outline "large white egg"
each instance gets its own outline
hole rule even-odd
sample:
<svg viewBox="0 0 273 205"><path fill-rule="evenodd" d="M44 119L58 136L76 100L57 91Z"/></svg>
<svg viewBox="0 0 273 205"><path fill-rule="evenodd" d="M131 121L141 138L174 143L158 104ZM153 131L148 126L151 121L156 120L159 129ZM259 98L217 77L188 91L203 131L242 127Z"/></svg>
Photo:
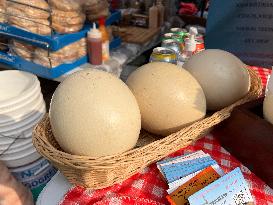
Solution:
<svg viewBox="0 0 273 205"><path fill-rule="evenodd" d="M202 88L190 73L173 64L158 62L153 62L145 65L139 68L130 75L127 81L127 84L132 91L136 98L140 107L142 123L143 128L152 133L160 135L169 135L194 122L203 118L206 113L206 100Z"/></svg>
<svg viewBox="0 0 273 205"><path fill-rule="evenodd" d="M264 118L269 122L272 124L273 124L273 72L270 76L267 86L266 96L265 96L263 104L263 110Z"/></svg>
<svg viewBox="0 0 273 205"><path fill-rule="evenodd" d="M51 101L50 112L50 121L53 133L60 146L67 152L72 154L89 156L94 157L98 157L120 153L128 150L134 147L138 139L141 127L141 122L140 111L136 99L128 87L121 80L110 74L102 71L98 71L90 69L78 72L70 76L61 83L56 90Z"/></svg>
<svg viewBox="0 0 273 205"><path fill-rule="evenodd" d="M265 97L263 104L263 114L265 119L272 124L273 124L273 93L267 93L267 95Z"/></svg>
<svg viewBox="0 0 273 205"><path fill-rule="evenodd" d="M230 105L246 95L248 93L250 85L250 77L245 65L242 61L232 54L228 52L222 50L214 49L208 49L197 54L191 57L182 67L187 70L195 77L200 84L204 91L206 97L207 103L207 108L210 110L218 110Z"/></svg>

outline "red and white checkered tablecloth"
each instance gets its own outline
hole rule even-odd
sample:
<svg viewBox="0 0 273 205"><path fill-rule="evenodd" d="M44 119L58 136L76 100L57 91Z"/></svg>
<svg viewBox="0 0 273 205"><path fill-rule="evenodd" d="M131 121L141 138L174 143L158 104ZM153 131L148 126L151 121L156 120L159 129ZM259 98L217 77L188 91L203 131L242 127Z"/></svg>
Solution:
<svg viewBox="0 0 273 205"><path fill-rule="evenodd" d="M90 190L79 187L73 187L66 195L60 205L92 205L90 204L99 205L126 205L130 204L139 205L151 205L168 204L166 199L167 191L167 186L160 176L155 164L152 165L144 169L141 173L137 174L121 183L105 189L99 190ZM197 141L196 143L181 150L171 156L175 156L190 152L201 150L211 155L219 164L226 173L238 167L240 167L248 184L256 204L259 205L273 205L273 190L269 187L260 179L252 173L249 169L244 166L224 149L214 137L210 134ZM258 72L262 79L263 85L266 85L268 76L271 72L271 70L254 67L253 68Z"/></svg>

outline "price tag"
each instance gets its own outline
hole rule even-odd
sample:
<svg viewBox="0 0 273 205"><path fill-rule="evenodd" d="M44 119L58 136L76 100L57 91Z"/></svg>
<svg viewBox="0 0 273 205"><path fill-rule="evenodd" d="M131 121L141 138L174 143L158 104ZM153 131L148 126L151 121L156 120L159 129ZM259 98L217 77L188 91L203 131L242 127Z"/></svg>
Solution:
<svg viewBox="0 0 273 205"><path fill-rule="evenodd" d="M203 189L197 192L188 198L191 205L217 204L228 205L236 205L247 204L253 202L253 199L250 192L247 184L239 167L209 185Z"/></svg>

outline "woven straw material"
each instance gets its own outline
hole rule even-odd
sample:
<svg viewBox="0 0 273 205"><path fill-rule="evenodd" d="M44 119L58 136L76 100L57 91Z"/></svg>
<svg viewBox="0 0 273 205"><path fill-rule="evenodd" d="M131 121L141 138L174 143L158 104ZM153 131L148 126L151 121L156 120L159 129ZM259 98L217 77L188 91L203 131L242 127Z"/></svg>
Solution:
<svg viewBox="0 0 273 205"><path fill-rule="evenodd" d="M57 143L52 133L48 115L36 126L33 132L33 143L39 153L47 159L52 162L55 167L57 167L68 180L72 184L95 189L101 189L123 181L142 170L147 166L163 158L176 151L189 145L201 137L213 127L229 117L233 108L239 105L258 98L262 93L262 85L260 79L254 70L248 69L251 79L251 84L249 93L243 98L237 102L219 111L208 117L182 129L179 131L163 138L151 135L144 131L141 132L139 142L137 147L121 154L96 158L73 155L64 152Z"/></svg>

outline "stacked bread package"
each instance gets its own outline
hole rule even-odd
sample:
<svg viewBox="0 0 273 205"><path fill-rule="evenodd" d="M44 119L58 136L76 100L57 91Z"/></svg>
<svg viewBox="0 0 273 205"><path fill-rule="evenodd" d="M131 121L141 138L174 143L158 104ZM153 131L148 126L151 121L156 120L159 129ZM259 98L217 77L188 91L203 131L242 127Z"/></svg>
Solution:
<svg viewBox="0 0 273 205"><path fill-rule="evenodd" d="M35 52L34 53L34 63L41 65L45 67L50 68L56 67L62 64L68 63L72 63L78 59L86 55L87 54L86 45L86 38L82 38L82 39L63 48L57 51L53 52L40 48L36 48Z"/></svg>
<svg viewBox="0 0 273 205"><path fill-rule="evenodd" d="M6 15L6 0L0 0L0 23L4 23L7 22Z"/></svg>
<svg viewBox="0 0 273 205"><path fill-rule="evenodd" d="M93 22L97 20L101 17L107 17L109 14L109 5L107 0L86 0L84 6L85 11L88 19L89 21Z"/></svg>
<svg viewBox="0 0 273 205"><path fill-rule="evenodd" d="M10 44L11 46L11 50L17 55L25 59L25 60L32 61L33 59L35 48L34 46L15 40L12 40Z"/></svg>
<svg viewBox="0 0 273 205"><path fill-rule="evenodd" d="M56 32L64 34L65 33L73 33L78 31L81 30L84 24L86 17L83 11L83 9L81 1L75 0L48 0L50 7L51 5L52 13L51 17L52 19L52 27Z"/></svg>
<svg viewBox="0 0 273 205"><path fill-rule="evenodd" d="M7 1L7 6L6 10L7 14L7 19L9 24L26 30L31 32L34 33L42 35L50 35L51 33L50 23L49 21L50 11L48 3L44 0L18 0L14 1Z"/></svg>

